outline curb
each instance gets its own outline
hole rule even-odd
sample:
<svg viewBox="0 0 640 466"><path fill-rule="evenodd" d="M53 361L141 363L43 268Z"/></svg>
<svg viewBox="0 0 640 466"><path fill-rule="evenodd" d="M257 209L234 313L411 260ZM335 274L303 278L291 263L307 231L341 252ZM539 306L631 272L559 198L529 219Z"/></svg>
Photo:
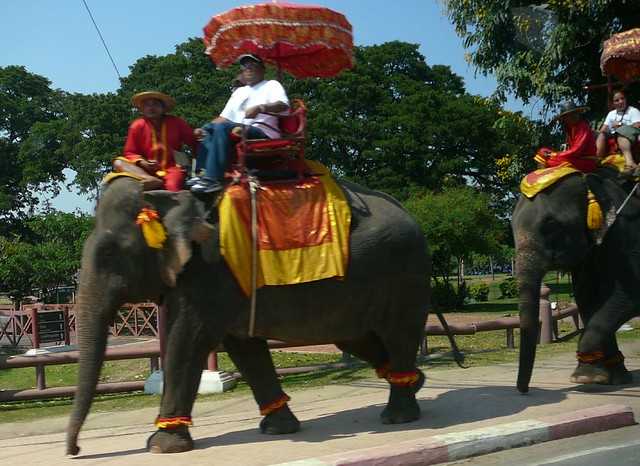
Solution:
<svg viewBox="0 0 640 466"><path fill-rule="evenodd" d="M610 404L563 414L505 424L462 432L437 435L425 439L402 442L393 445L356 450L317 458L312 458L279 464L274 466L415 466L430 465L467 458L506 449L623 427L635 424L633 410L626 406Z"/></svg>

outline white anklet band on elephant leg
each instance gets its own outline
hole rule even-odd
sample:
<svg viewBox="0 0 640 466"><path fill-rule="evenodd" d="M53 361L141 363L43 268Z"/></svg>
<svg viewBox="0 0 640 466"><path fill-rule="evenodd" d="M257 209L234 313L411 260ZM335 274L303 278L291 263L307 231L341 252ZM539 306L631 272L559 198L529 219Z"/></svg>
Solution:
<svg viewBox="0 0 640 466"><path fill-rule="evenodd" d="M154 422L155 426L159 429L172 429L177 428L181 426L191 426L193 425L191 416L164 417L160 417L158 416Z"/></svg>
<svg viewBox="0 0 640 466"><path fill-rule="evenodd" d="M260 414L264 416L268 415L280 409L286 405L289 400L290 402L290 397L283 393L283 395L273 402L265 405L260 405Z"/></svg>

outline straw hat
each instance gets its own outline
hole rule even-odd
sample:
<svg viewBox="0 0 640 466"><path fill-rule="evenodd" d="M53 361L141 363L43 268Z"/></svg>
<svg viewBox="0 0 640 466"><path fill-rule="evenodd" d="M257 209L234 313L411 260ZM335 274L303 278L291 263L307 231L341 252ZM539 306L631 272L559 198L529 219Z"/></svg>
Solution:
<svg viewBox="0 0 640 466"><path fill-rule="evenodd" d="M168 95L161 92L153 91L146 91L135 94L132 98L132 104L140 110L142 109L142 105L145 100L150 99L155 99L159 100L163 102L165 106L165 110L168 111L172 110L175 105L175 100Z"/></svg>
<svg viewBox="0 0 640 466"><path fill-rule="evenodd" d="M583 113L589 110L589 106L578 106L573 102L563 102L560 106L559 114L555 116L552 120L553 121L557 120L569 114L577 112L579 113Z"/></svg>

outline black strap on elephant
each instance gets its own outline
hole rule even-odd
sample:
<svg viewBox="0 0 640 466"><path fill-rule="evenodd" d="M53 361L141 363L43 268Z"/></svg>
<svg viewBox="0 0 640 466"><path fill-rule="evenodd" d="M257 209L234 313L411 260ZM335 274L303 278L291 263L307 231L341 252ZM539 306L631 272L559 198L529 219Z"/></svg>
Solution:
<svg viewBox="0 0 640 466"><path fill-rule="evenodd" d="M455 338L444 316L441 312L435 312L440 322L446 333L451 346L455 362L462 368L467 368L469 367L464 365L464 355L459 349L455 340Z"/></svg>

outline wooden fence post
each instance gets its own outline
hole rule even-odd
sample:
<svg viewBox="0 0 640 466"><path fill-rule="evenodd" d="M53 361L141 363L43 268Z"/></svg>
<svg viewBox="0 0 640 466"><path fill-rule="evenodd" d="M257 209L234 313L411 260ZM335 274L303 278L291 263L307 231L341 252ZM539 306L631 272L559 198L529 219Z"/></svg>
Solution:
<svg viewBox="0 0 640 466"><path fill-rule="evenodd" d="M38 307L32 307L30 310L31 317L31 321L32 339L33 348L39 348L40 346L39 326L38 311Z"/></svg>
<svg viewBox="0 0 640 466"><path fill-rule="evenodd" d="M62 312L63 312L64 328L64 337L65 345L70 345L70 336L69 315L69 309L65 307Z"/></svg>
<svg viewBox="0 0 640 466"><path fill-rule="evenodd" d="M207 361L207 368L209 371L213 371L215 372L219 370L218 367L218 357L217 352L213 351L209 354Z"/></svg>

